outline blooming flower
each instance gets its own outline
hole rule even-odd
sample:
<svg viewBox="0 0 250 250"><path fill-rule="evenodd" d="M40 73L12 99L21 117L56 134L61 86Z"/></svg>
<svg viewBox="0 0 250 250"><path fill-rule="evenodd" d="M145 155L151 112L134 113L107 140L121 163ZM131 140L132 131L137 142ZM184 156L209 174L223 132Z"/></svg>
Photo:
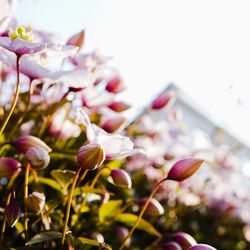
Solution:
<svg viewBox="0 0 250 250"><path fill-rule="evenodd" d="M86 131L88 140L91 142L96 142L102 145L106 153L106 159L117 159L126 157L132 154L133 152L133 144L131 140L127 137L116 134L111 134L106 132L102 129L93 124L91 124L88 116L81 107L77 111L77 116L76 121L78 124L82 124L86 126Z"/></svg>

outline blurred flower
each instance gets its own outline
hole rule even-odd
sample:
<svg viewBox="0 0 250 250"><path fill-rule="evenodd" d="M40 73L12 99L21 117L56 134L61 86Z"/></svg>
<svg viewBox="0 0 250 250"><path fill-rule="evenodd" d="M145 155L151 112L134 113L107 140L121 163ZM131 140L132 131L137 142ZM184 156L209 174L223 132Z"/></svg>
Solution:
<svg viewBox="0 0 250 250"><path fill-rule="evenodd" d="M51 152L52 151L50 147L48 145L38 138L30 135L23 135L25 136L21 136L14 140L14 142L12 143L17 149L19 151L23 153L25 153L32 147L39 147L47 151L47 152Z"/></svg>
<svg viewBox="0 0 250 250"><path fill-rule="evenodd" d="M168 107L172 105L174 102L176 98L175 92L171 91L170 91L166 93L164 93L159 96L152 102L151 107L153 109L161 109L166 106Z"/></svg>
<svg viewBox="0 0 250 250"><path fill-rule="evenodd" d="M190 250L217 250L213 247L205 244L198 244L189 248L187 249Z"/></svg>
<svg viewBox="0 0 250 250"><path fill-rule="evenodd" d="M5 178L9 178L11 177L20 171L21 163L20 163L16 160L10 157L1 157L0 160L0 178L7 177Z"/></svg>
<svg viewBox="0 0 250 250"><path fill-rule="evenodd" d="M116 117L108 119L101 125L104 130L109 133L113 133L120 129L126 122L127 121L126 118L122 117Z"/></svg>
<svg viewBox="0 0 250 250"><path fill-rule="evenodd" d="M122 226L117 226L115 229L115 231L117 238L120 242L124 242L123 241L127 236L129 232L127 228ZM129 238L126 242L126 246L129 247L131 242L131 238Z"/></svg>
<svg viewBox="0 0 250 250"><path fill-rule="evenodd" d="M112 181L115 185L123 187L130 188L132 187L132 183L131 178L127 172L125 170L121 169L113 169L111 172Z"/></svg>
<svg viewBox="0 0 250 250"><path fill-rule="evenodd" d="M154 198L151 198L150 202L149 203L149 204L146 209L145 214L152 216L159 216L164 214L164 209L160 203ZM140 208L141 206L142 208L145 204L147 200L147 198L145 198L139 201Z"/></svg>
<svg viewBox="0 0 250 250"><path fill-rule="evenodd" d="M173 165L168 174L167 179L170 180L178 181L179 182L184 180L188 178L194 174L204 162L204 160L192 158L188 158L190 159L184 159L177 162Z"/></svg>
<svg viewBox="0 0 250 250"><path fill-rule="evenodd" d="M121 112L125 111L131 107L126 103L122 101L115 101L111 103L108 106L110 109L116 112Z"/></svg>
<svg viewBox="0 0 250 250"><path fill-rule="evenodd" d="M43 169L47 167L50 161L50 157L49 156L48 151L40 147L31 147L26 151L25 155L27 159L31 165L33 169L38 170L39 170Z"/></svg>
<svg viewBox="0 0 250 250"><path fill-rule="evenodd" d="M120 77L116 77L112 79L107 82L106 89L109 92L111 92L116 94L124 90L124 85L123 81Z"/></svg>
<svg viewBox="0 0 250 250"><path fill-rule="evenodd" d="M86 126L86 131L89 142L94 142L98 143L102 146L105 151L107 160L108 159L118 159L126 157L132 154L133 152L133 144L129 138L127 137L116 134L113 134L107 133L102 129L93 124L91 124L88 115L84 112L85 111L81 108L77 110L77 116L76 121L78 124L82 124Z"/></svg>
<svg viewBox="0 0 250 250"><path fill-rule="evenodd" d="M11 199L10 203L7 206L5 210L5 216L8 224L12 227L15 225L19 218L21 213L21 210L19 204L18 205L17 201Z"/></svg>
<svg viewBox="0 0 250 250"><path fill-rule="evenodd" d="M104 162L105 158L105 152L101 145L96 143L91 143L81 147L78 151L77 156L77 161L79 166L84 169L88 169L92 170L97 168Z"/></svg>
<svg viewBox="0 0 250 250"><path fill-rule="evenodd" d="M28 196L25 202L27 206L28 209L34 212L38 212L37 213L42 211L45 205L45 197L43 193L35 192L34 192Z"/></svg>
<svg viewBox="0 0 250 250"><path fill-rule="evenodd" d="M184 232L178 232L173 235L172 240L176 241L181 247L185 249L191 246L193 246L197 244L196 240L190 235Z"/></svg>

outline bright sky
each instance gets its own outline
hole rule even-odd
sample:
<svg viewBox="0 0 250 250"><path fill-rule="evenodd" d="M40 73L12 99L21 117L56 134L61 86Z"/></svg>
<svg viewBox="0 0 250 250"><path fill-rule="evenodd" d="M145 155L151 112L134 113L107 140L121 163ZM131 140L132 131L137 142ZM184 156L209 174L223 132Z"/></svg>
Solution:
<svg viewBox="0 0 250 250"><path fill-rule="evenodd" d="M29 24L34 27L58 32L65 38L84 28L86 29L86 50L98 47L106 54L114 56L113 62L119 69L128 87L125 97L133 104L140 107L150 100L169 82L175 82L195 100L212 113L216 122L222 125L226 125L237 135L250 143L250 100L249 96L250 90L250 28L249 1L211 0L207 1L195 0L177 0L173 1L167 0L66 0L22 0L15 12L15 14L22 24Z"/></svg>

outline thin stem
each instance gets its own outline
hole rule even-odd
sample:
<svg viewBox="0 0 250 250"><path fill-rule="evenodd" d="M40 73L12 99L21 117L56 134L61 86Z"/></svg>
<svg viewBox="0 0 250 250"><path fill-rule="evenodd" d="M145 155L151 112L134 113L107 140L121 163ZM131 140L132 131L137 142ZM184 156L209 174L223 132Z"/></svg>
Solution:
<svg viewBox="0 0 250 250"><path fill-rule="evenodd" d="M67 204L66 212L66 216L64 224L63 232L62 237L61 244L64 245L65 238L66 234L67 227L69 218L71 205L73 193L81 170L80 166L79 168L78 168L76 173L70 190L69 193ZM85 172L87 171L86 169Z"/></svg>
<svg viewBox="0 0 250 250"><path fill-rule="evenodd" d="M16 106L19 95L20 89L20 79L19 64L21 57L22 56L17 56L16 63L16 74L17 80L16 85L16 89L13 101L11 105L11 107L7 116L5 119L4 123L3 123L1 128L0 131L0 135L2 134L9 120L13 113Z"/></svg>
<svg viewBox="0 0 250 250"><path fill-rule="evenodd" d="M24 189L24 226L25 238L27 242L27 238L28 224L27 211L26 200L28 197L28 183L30 167L30 164L28 163L25 168L25 172Z"/></svg>
<svg viewBox="0 0 250 250"><path fill-rule="evenodd" d="M165 181L165 179L163 180L158 183L157 184L154 188L150 194L143 207L134 224L130 231L124 240L120 248L118 249L121 250L125 247L126 243L126 242L132 235L134 231L138 225L148 206L150 202L150 201L153 197L160 187L163 181Z"/></svg>
<svg viewBox="0 0 250 250"><path fill-rule="evenodd" d="M3 239L4 234L6 226L6 217L4 214L3 222L1 228L0 243L0 248L2 247ZM6 200L5 208L7 207L10 202L10 197L11 199L12 192L9 192Z"/></svg>
<svg viewBox="0 0 250 250"><path fill-rule="evenodd" d="M25 117L30 106L30 102L32 91L32 81L30 81L29 86L28 99L25 109L19 118L14 127L11 131L7 140L10 141L10 140L14 134L19 125L21 124Z"/></svg>

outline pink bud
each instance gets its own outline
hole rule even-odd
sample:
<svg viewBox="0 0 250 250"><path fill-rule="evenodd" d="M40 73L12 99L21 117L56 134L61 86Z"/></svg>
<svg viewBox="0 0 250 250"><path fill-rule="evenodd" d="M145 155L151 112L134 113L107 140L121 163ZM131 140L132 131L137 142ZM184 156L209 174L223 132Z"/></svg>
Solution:
<svg viewBox="0 0 250 250"><path fill-rule="evenodd" d="M181 246L177 243L173 241L169 241L171 242L164 243L162 244L160 249L165 250L182 250Z"/></svg>
<svg viewBox="0 0 250 250"><path fill-rule="evenodd" d="M29 195L25 201L26 204L28 209L30 209L32 211L37 212L41 212L43 209L45 205L45 197L43 193L35 192L33 192L33 193Z"/></svg>
<svg viewBox="0 0 250 250"><path fill-rule="evenodd" d="M115 230L116 235L118 240L121 242L125 241L124 240L127 236L129 232L127 228L122 226L117 226ZM131 238L130 238L126 241L126 245L128 248L131 242Z"/></svg>
<svg viewBox="0 0 250 250"><path fill-rule="evenodd" d="M191 246L193 246L197 244L196 240L190 235L184 232L178 232L173 235L172 240L176 241L181 247L185 249Z"/></svg>
<svg viewBox="0 0 250 250"><path fill-rule="evenodd" d="M114 133L116 131L125 123L126 119L123 117L115 117L117 118L113 118L106 121L102 124L102 128L107 132L110 133Z"/></svg>
<svg viewBox="0 0 250 250"><path fill-rule="evenodd" d="M47 151L50 152L52 151L50 147L41 140L39 138L29 135L23 135L25 136L18 137L13 143L13 144L17 149L19 151L23 153L27 153L25 152L32 147L38 147L42 148Z"/></svg>
<svg viewBox="0 0 250 250"><path fill-rule="evenodd" d="M12 158L8 157L4 157L0 158L0 178L7 177L5 178L9 178L11 177L20 171L21 164L16 160Z"/></svg>
<svg viewBox="0 0 250 250"><path fill-rule="evenodd" d="M159 96L152 102L151 107L153 109L161 109L166 106L171 106L174 102L176 98L176 96L175 92L171 91L164 93Z"/></svg>
<svg viewBox="0 0 250 250"><path fill-rule="evenodd" d="M111 174L112 180L115 185L123 187L130 188L132 187L132 183L131 179L129 175L125 170L119 169L113 169L111 172Z"/></svg>
<svg viewBox="0 0 250 250"><path fill-rule="evenodd" d="M112 110L116 112L122 112L130 108L130 107L127 103L120 101L115 101L111 103L111 105L110 103L108 107Z"/></svg>
<svg viewBox="0 0 250 250"><path fill-rule="evenodd" d="M198 244L189 248L187 249L190 250L217 250L213 247L205 244Z"/></svg>
<svg viewBox="0 0 250 250"><path fill-rule="evenodd" d="M119 77L115 77L117 78L114 78L108 81L106 86L106 90L109 92L115 93L115 94L120 92L125 89L124 88L124 87L122 79Z"/></svg>
<svg viewBox="0 0 250 250"><path fill-rule="evenodd" d="M79 48L80 49L81 49L84 43L85 33L83 29L82 31L81 31L74 35L69 38L66 44L69 45L78 46Z"/></svg>
<svg viewBox="0 0 250 250"><path fill-rule="evenodd" d="M180 182L188 178L194 174L204 162L204 160L200 159L190 158L188 159L184 159L177 162L173 165L168 174L167 180L172 180Z"/></svg>
<svg viewBox="0 0 250 250"><path fill-rule="evenodd" d="M43 169L47 167L50 161L50 158L47 150L42 149L44 148L38 147L31 147L30 150L29 148L25 154L25 155L32 167L34 169L38 170Z"/></svg>
<svg viewBox="0 0 250 250"><path fill-rule="evenodd" d="M93 143L88 144L81 147L80 148L77 154L77 161L79 166L84 169L88 169L92 170L98 168L104 161L106 157L106 154L103 148L100 144L96 143L93 142Z"/></svg>
<svg viewBox="0 0 250 250"><path fill-rule="evenodd" d="M6 206L5 213L6 219L8 224L12 227L13 227L18 220L20 216L21 212L21 210L18 204L15 200L11 200L7 207Z"/></svg>
<svg viewBox="0 0 250 250"><path fill-rule="evenodd" d="M164 209L160 203L154 198L151 198L151 199L147 208L145 212L145 214L152 216L159 216L163 214L164 214ZM145 198L139 201L140 208L141 207L143 207L146 202L147 198Z"/></svg>

